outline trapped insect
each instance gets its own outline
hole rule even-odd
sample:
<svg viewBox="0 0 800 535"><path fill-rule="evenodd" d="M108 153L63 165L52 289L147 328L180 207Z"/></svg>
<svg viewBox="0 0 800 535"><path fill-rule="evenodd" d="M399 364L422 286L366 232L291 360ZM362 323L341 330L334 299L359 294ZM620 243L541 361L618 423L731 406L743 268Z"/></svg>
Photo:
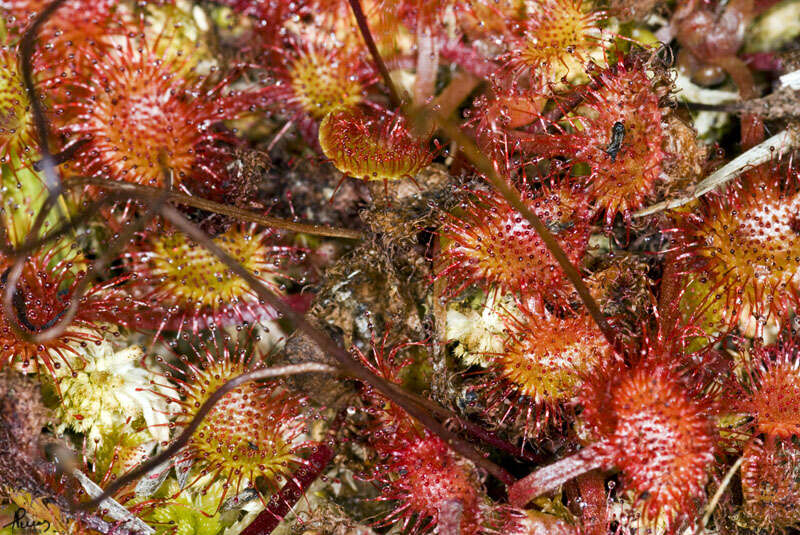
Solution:
<svg viewBox="0 0 800 535"><path fill-rule="evenodd" d="M605 151L610 157L612 162L615 162L617 156L621 148L625 133L625 127L622 122L616 121L612 128L612 139Z"/></svg>

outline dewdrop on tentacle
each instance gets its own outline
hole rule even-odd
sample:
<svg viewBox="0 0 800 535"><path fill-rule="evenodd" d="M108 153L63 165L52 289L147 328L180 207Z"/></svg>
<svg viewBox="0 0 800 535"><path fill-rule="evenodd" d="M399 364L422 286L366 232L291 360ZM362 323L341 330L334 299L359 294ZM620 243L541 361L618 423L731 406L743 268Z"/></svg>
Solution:
<svg viewBox="0 0 800 535"><path fill-rule="evenodd" d="M179 460L193 463L188 485L202 485L207 489L216 481L222 481L224 489L218 507L226 496L234 496L260 478L271 491L276 491L292 472L304 465L303 453L314 445L302 438L306 427L303 413L304 399L287 391L278 381L260 382L250 381L227 393L212 408L185 448L178 455ZM177 417L170 425L178 433L192 420L203 403L226 382L253 369L252 362L253 355L245 348L225 340L195 345L190 356L178 356L180 363L176 365L166 364L172 371L168 377L175 387L168 400L178 406Z"/></svg>
<svg viewBox="0 0 800 535"><path fill-rule="evenodd" d="M417 138L409 132L406 122L402 117L383 110L379 111L371 108L361 107L353 110L332 112L325 117L320 126L319 141L323 151L337 169L346 175L369 181L389 181L415 177L421 171L431 162L433 155L424 141Z"/></svg>
<svg viewBox="0 0 800 535"><path fill-rule="evenodd" d="M771 437L790 438L794 436L800 437L800 345L795 341L781 341L777 345L756 349L751 356L750 360L744 364L744 374L737 397L737 408L753 418L752 424L756 433Z"/></svg>
<svg viewBox="0 0 800 535"><path fill-rule="evenodd" d="M371 477L380 490L377 500L395 502L395 509L375 523L379 526L400 525L405 533L418 534L429 532L439 524L441 515L446 515L452 506L460 511L460 533L489 534L485 516L487 509L476 470L472 464L455 453L445 442L422 427L403 410L365 384L361 395L373 420L365 439L378 456L379 462ZM405 347L418 344L400 344L389 349L385 346L388 334L379 341L373 340L369 356L354 347L354 356L371 371L393 383L399 383L402 371L411 361L399 358L399 352Z"/></svg>
<svg viewBox="0 0 800 535"><path fill-rule="evenodd" d="M31 342L19 336L12 327L6 314L0 314L0 345L2 352L0 359L0 367L11 365L23 372L47 373L55 377L63 365L70 369L70 363L81 359L80 343L99 343L99 333L106 329L105 324L129 326L125 310L136 303L125 295L118 287L127 277L123 276L113 278L99 284L89 284L88 289L80 300L74 317L61 334L50 340L40 343ZM66 252L58 246L51 246L49 250L29 257L24 263L12 300L12 308L18 327L28 334L37 334L58 324L63 320L77 285L86 274L85 259L78 255L61 259ZM0 254L0 268L4 273L0 280L0 291L5 291L11 262Z"/></svg>
<svg viewBox="0 0 800 535"><path fill-rule="evenodd" d="M515 316L505 315L506 337L501 350L483 356L490 363L487 376L478 383L478 394L487 396L490 407L504 400L513 408L511 412L525 415L525 435L557 421L569 405L573 404L581 388L584 377L591 376L593 369L607 367L613 358L613 352L602 333L587 313L559 316L546 312L535 314L524 309Z"/></svg>
<svg viewBox="0 0 800 535"><path fill-rule="evenodd" d="M641 61L635 59L626 61L621 60L615 65L599 72L592 83L580 88L581 104L565 121L566 125L552 124L553 133L521 135L521 143L526 151L545 157L565 157L571 159L572 163L589 165L588 174L583 173L577 178L583 182L596 205L605 211L605 221L609 226L618 214L628 219L655 191L655 187L662 174L662 165L665 155L662 122L663 113L659 103L660 93L649 78Z"/></svg>
<svg viewBox="0 0 800 535"><path fill-rule="evenodd" d="M57 133L68 138L89 140L76 152L74 164L68 166L84 174L163 188L166 179L162 164L172 171L173 187L191 190L192 186L206 190L218 190L225 176L226 155L216 142L233 140L232 134L216 127L222 121L237 118L255 103L255 94L225 92L231 79L213 70L207 77L183 70L189 60L180 54L163 59L158 39L148 38L137 39L129 35L114 49L106 52L85 44L81 51L91 57L92 72L83 77L72 77L54 93Z"/></svg>

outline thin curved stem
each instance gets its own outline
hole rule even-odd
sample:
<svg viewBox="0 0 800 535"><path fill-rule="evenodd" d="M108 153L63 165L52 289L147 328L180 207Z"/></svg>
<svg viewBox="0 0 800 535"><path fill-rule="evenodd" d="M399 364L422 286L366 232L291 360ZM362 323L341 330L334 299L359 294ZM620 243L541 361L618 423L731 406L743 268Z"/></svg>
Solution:
<svg viewBox="0 0 800 535"><path fill-rule="evenodd" d="M103 270L115 258L119 251L134 235L151 222L153 218L167 200L173 180L173 173L166 168L164 162L165 156L162 150L159 156L168 187L160 192L150 205L146 206L144 214L135 222L130 222L120 234L99 256L92 264L83 277L72 291L68 305L55 324L40 331L31 333L22 328L20 324L21 319L13 310L13 303L17 290L17 285L27 258L22 255L17 257L12 268L9 273L3 297L3 311L12 329L23 339L29 342L38 344L46 342L60 336L72 322L77 313L80 302L95 275ZM51 192L48 202L55 197ZM46 212L42 210L39 215Z"/></svg>
<svg viewBox="0 0 800 535"><path fill-rule="evenodd" d="M578 270L573 266L553 235L534 212L523 202L518 192L498 175L494 167L471 138L467 136L455 122L428 108L419 108L413 109L397 100L396 104L401 104L403 112L419 127L428 123L427 118L422 116L423 112L432 113L440 129L459 146L462 152L478 171L484 175L512 207L522 214L538 234L575 288L591 316L611 346L619 351L621 347L616 340L616 336L599 307L584 283ZM363 37L376 64L392 94L396 96L396 90L371 34L359 0L349 0Z"/></svg>
<svg viewBox="0 0 800 535"><path fill-rule="evenodd" d="M200 426L215 404L231 391L248 382L303 373L327 373L334 374L339 373L339 369L329 365L318 363L303 363L255 370L236 377L226 382L220 387L201 405L192 421L170 445L160 453L114 481L105 489L103 493L88 501L77 504L77 509L86 510L95 508L122 488L137 479L145 475L158 466L166 462L186 446L194 433Z"/></svg>
<svg viewBox="0 0 800 535"><path fill-rule="evenodd" d="M475 142L465 134L457 124L448 118L435 114L440 129L459 146L462 152L481 174L483 174L511 206L519 212L532 226L575 288L591 316L612 348L620 349L615 333L606 320L604 315L585 284L579 271L570 261L556 239L540 219L521 198L518 191L499 176L489 160L481 151Z"/></svg>

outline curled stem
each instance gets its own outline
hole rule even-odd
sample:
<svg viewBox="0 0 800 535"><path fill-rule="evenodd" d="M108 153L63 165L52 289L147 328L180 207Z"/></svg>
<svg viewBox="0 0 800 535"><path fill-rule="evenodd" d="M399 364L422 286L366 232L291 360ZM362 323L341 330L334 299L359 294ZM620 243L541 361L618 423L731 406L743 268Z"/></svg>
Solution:
<svg viewBox="0 0 800 535"><path fill-rule="evenodd" d="M172 172L164 167L164 174L169 187L161 192L145 210L144 214L136 222L130 222L120 234L92 264L72 292L68 306L58 317L56 323L37 332L29 332L20 325L22 318L15 314L12 308L17 291L17 285L27 258L23 254L17 257L9 273L3 297L3 311L11 327L19 337L29 342L38 344L46 342L60 336L70 324L77 313L79 304L95 275L101 273L116 256L121 248L138 232L148 224L167 200L173 177ZM49 207L56 196L51 192L46 203ZM43 210L38 214L37 223L41 224L42 214L46 214L47 210ZM164 156L162 152L160 156L163 165Z"/></svg>

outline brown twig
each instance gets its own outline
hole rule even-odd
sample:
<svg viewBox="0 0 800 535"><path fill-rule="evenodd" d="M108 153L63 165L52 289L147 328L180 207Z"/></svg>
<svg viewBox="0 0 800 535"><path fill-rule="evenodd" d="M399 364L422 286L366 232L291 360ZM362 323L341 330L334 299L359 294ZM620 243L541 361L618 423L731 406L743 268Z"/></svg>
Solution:
<svg viewBox="0 0 800 535"><path fill-rule="evenodd" d="M64 187L69 188L79 185L89 185L102 188L134 192L141 197L155 198L163 194L167 195L167 200L173 203L192 207L232 217L243 221L255 223L264 226L321 236L359 240L364 237L360 230L329 227L321 225L301 223L265 215L218 203L198 197L188 195L175 191L166 192L160 188L147 186L126 182L113 181L100 177L81 177L71 177L65 181Z"/></svg>
<svg viewBox="0 0 800 535"><path fill-rule="evenodd" d="M392 105L397 108L402 107L402 100L392 80L386 65L381 56L376 45L372 34L369 28L367 19L362 8L360 0L348 0L357 22L360 32L381 75L387 87Z"/></svg>

